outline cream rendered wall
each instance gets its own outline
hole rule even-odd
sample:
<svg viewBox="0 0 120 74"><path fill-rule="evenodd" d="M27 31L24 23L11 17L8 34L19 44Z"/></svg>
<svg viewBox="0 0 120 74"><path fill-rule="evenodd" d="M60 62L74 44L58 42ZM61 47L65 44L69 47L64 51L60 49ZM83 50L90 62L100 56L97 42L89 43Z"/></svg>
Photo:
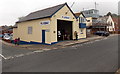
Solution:
<svg viewBox="0 0 120 74"><path fill-rule="evenodd" d="M20 37L16 34L19 34L17 32L17 28L13 28L13 39Z"/></svg>
<svg viewBox="0 0 120 74"><path fill-rule="evenodd" d="M31 41L38 42L42 42L42 30L48 30L49 29L50 31L50 24L46 25L40 25L41 20L42 21L47 21L51 19L48 18L44 18L46 19L41 19L29 21L18 23L17 22L17 26L18 24L17 33L15 29L13 31L13 38L20 37L21 39L21 40L29 42ZM49 43L51 43L51 41L49 37L50 37L50 32L46 32L46 41L44 42ZM32 34L28 34L28 27L32 27L33 29Z"/></svg>
<svg viewBox="0 0 120 74"><path fill-rule="evenodd" d="M79 28L80 33L80 37L78 38L86 38L86 28ZM78 17L84 17L82 14ZM81 34L81 29L83 32L83 34ZM85 22L87 21L83 22L84 23L87 23ZM79 18L78 19L79 21ZM85 17L85 19L86 19L86 18ZM81 23L81 22L80 21L80 23ZM86 24L86 25L87 25L88 24Z"/></svg>
<svg viewBox="0 0 120 74"><path fill-rule="evenodd" d="M77 31L78 33L78 38L84 38L85 36L86 35L81 35L80 32L79 26L79 22L71 12L72 11L68 11L69 9L66 5L55 14L50 18L47 18L35 20L29 21L18 23L17 22L18 28L13 30L14 32L14 38L19 37L21 38L21 40L29 42L31 41L38 42L42 42L42 30L49 30L49 32L46 32L46 38L45 43L51 44L53 42L57 42L57 19L69 21L72 21L72 29L73 33L72 31L73 39L77 38L74 36L74 32ZM45 21L48 20L46 21L50 20L50 24L46 25L40 25L41 20L42 21ZM33 27L33 32L32 34L28 34L28 27ZM62 18L62 16L69 16L70 18L68 19ZM85 30L84 29L84 34L86 34ZM66 14L64 13L69 12Z"/></svg>
<svg viewBox="0 0 120 74"><path fill-rule="evenodd" d="M81 28L79 29L80 33L80 37L78 38L86 38L86 28ZM82 35L81 31L82 29L83 33Z"/></svg>
<svg viewBox="0 0 120 74"><path fill-rule="evenodd" d="M88 23L86 20L86 26L92 26L92 17L88 17L85 19L90 20Z"/></svg>
<svg viewBox="0 0 120 74"><path fill-rule="evenodd" d="M61 20L72 21L72 29L73 33L72 31L73 39L75 39L74 33L76 30L79 34L80 32L79 30L79 26L78 22L71 12L72 11L69 11L69 9L66 5L61 9L57 12L57 13L52 16L51 21L51 42L57 42L57 19ZM63 16L68 16L71 18L69 19L65 19L61 17ZM80 38L80 34L79 35L78 37ZM68 12L67 14L64 13ZM52 32L55 31L55 33Z"/></svg>

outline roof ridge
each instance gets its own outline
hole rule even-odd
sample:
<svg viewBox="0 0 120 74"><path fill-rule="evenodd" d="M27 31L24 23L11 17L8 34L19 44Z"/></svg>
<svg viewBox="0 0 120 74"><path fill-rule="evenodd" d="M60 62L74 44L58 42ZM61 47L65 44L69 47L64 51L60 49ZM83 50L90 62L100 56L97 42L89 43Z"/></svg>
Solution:
<svg viewBox="0 0 120 74"><path fill-rule="evenodd" d="M50 7L40 10L33 12L30 13L26 16L18 21L17 23L27 21L38 19L43 18L50 18L51 17L64 6L66 5L68 7L75 17L76 18L75 14L73 12L67 4L68 3L63 3L65 4L61 4L54 6Z"/></svg>
<svg viewBox="0 0 120 74"><path fill-rule="evenodd" d="M32 12L30 14L41 11L53 8L61 5L65 5L67 3L62 3L64 4L61 4L49 7L39 10ZM29 14L28 13L28 15L29 15Z"/></svg>

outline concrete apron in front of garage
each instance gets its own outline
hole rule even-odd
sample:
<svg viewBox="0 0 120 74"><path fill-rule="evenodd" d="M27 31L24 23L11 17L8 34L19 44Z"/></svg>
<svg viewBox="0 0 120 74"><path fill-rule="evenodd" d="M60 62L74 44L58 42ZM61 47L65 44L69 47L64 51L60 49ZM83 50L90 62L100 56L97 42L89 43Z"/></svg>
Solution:
<svg viewBox="0 0 120 74"><path fill-rule="evenodd" d="M3 43L11 46L20 47L18 48L32 49L42 49L40 50L45 49L55 49L64 47L71 46L76 44L80 44L85 43L91 41L98 40L106 37L98 36L94 36L84 39L75 40L63 41L56 43L58 44L49 45L37 44L23 45L16 46L13 44L7 43L5 42Z"/></svg>

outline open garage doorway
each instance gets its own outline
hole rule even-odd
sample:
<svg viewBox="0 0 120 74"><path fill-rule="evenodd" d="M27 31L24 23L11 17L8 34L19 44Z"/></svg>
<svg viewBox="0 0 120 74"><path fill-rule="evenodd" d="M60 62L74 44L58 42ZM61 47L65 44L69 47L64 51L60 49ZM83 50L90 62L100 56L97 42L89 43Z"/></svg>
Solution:
<svg viewBox="0 0 120 74"><path fill-rule="evenodd" d="M59 41L68 40L72 40L72 21L67 21L61 20L57 20L57 40Z"/></svg>

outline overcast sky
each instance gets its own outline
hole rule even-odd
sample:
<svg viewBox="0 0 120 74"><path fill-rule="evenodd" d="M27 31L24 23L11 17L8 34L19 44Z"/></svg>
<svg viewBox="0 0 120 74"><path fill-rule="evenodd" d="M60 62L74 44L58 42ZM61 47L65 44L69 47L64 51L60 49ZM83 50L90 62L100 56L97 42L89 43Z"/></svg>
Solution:
<svg viewBox="0 0 120 74"><path fill-rule="evenodd" d="M107 14L107 12L118 13L118 0L104 0L102 3L101 0L88 0L90 1L86 0L2 0L0 3L0 26L3 25L14 25L15 23L18 19L18 17L25 16L30 13L35 11L39 10L53 6L67 2L70 7L74 1L75 3L71 9L74 11L72 12L79 12L83 10L84 7L84 10L91 9L95 8L95 4L93 3L97 2L98 6L97 4L97 9L99 10L99 14L102 15Z"/></svg>

